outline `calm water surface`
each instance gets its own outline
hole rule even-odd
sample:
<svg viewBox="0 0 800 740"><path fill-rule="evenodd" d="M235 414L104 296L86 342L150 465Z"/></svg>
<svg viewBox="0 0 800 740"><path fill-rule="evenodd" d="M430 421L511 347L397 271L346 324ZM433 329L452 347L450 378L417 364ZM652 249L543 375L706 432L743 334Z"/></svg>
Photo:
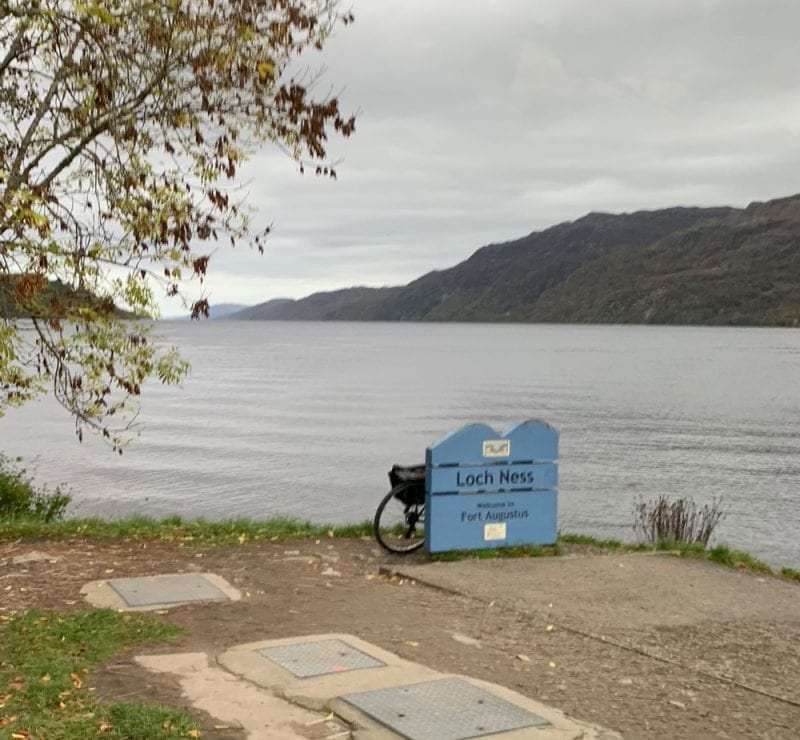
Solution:
<svg viewBox="0 0 800 740"><path fill-rule="evenodd" d="M22 455L40 482L64 483L73 488L75 515L145 513L208 517L292 515L319 522L344 523L369 519L387 484L386 472L392 462L423 462L425 446L464 423L483 420L500 428L527 417L544 419L561 430L560 527L566 531L632 540L632 509L637 496L689 495L701 504L722 496L728 515L718 529L718 538L779 565L800 566L800 330L763 329L377 323L164 322L161 333L180 346L195 368L182 389L146 386L142 407L143 434L121 458L93 437L78 445L65 414L49 399L9 413L0 422L0 448L8 455Z"/></svg>

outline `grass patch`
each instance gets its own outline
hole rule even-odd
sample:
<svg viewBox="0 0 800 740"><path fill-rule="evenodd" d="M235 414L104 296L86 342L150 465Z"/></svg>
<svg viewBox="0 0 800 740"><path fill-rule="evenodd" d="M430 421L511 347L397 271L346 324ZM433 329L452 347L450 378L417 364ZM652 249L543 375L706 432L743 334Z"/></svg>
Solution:
<svg viewBox="0 0 800 740"><path fill-rule="evenodd" d="M118 520L104 520L99 518L73 519L46 522L33 518L16 517L12 519L0 519L0 540L22 537L41 538L47 537L93 539L157 540L204 546L219 546L261 541L280 541L291 538L352 538L372 535L372 525L369 521L358 524L338 526L318 525L287 517L277 517L261 521L240 518L218 522L202 520L185 520L176 516L158 520L141 516L135 516Z"/></svg>
<svg viewBox="0 0 800 740"><path fill-rule="evenodd" d="M556 545L548 546L529 545L499 548L491 548L475 550L453 551L432 554L431 559L435 561L446 562L468 559L495 559L528 558L554 556L561 555L561 549L558 543Z"/></svg>
<svg viewBox="0 0 800 740"><path fill-rule="evenodd" d="M602 549L613 550L618 550L626 547L621 541L609 539L603 540L599 540L593 537L586 535L578 534L560 533L558 538L560 543L574 545L594 546Z"/></svg>
<svg viewBox="0 0 800 740"><path fill-rule="evenodd" d="M748 553L738 550L732 549L725 545L719 545L708 550L705 554L708 559L713 562L730 567L749 570L762 573L773 574L772 568L767 564Z"/></svg>
<svg viewBox="0 0 800 740"><path fill-rule="evenodd" d="M693 542L678 541L667 539L663 539L653 543L640 543L637 548L641 551L655 551L670 552L685 557L703 558L709 554L704 545Z"/></svg>
<svg viewBox="0 0 800 740"><path fill-rule="evenodd" d="M3 619L0 640L0 737L60 738L64 740L81 740L88 737L131 738L197 737L196 724L190 716L174 710L137 704L105 704L98 701L84 686L92 668L130 646L169 640L180 634L180 629L147 616L116 613L110 610L94 610L73 614L62 614L32 610L22 615Z"/></svg>
<svg viewBox="0 0 800 740"><path fill-rule="evenodd" d="M791 580L800 581L800 570L795 569L787 567L781 568L780 574L784 577Z"/></svg>

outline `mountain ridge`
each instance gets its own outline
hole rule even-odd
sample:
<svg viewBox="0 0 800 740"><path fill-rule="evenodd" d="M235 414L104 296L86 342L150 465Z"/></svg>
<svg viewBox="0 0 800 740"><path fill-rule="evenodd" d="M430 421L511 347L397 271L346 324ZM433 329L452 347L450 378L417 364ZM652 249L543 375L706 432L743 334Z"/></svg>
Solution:
<svg viewBox="0 0 800 740"><path fill-rule="evenodd" d="M767 325L800 325L800 194L764 202L754 202L743 209L728 207L678 207L618 214L594 212L508 242L487 244L453 267L428 273L402 286L379 288L358 287L313 294L305 298L259 304L228 318L300 320L475 321L591 323L633 323Z"/></svg>

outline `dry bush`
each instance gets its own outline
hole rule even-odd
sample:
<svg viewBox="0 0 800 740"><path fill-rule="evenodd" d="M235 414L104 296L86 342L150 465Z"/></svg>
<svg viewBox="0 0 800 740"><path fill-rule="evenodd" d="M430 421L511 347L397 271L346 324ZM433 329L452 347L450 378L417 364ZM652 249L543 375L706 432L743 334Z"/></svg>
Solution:
<svg viewBox="0 0 800 740"><path fill-rule="evenodd" d="M716 526L725 515L722 509L722 500L714 498L711 503L699 508L692 498L682 497L672 501L665 495L661 495L654 501L645 501L640 497L634 507L634 531L643 541L654 543L667 541L707 546Z"/></svg>

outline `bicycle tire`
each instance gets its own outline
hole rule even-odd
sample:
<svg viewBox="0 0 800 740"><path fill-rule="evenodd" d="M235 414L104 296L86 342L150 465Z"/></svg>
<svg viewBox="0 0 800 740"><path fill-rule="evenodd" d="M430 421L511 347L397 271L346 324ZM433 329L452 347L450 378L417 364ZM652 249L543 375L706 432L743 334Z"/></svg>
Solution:
<svg viewBox="0 0 800 740"><path fill-rule="evenodd" d="M401 483L390 490L378 505L373 522L373 527L376 540L383 548L392 553L405 554L415 551L424 545L424 537L417 531L421 523L424 534L424 517L425 509L424 502L405 505L397 494L420 485L416 480Z"/></svg>

